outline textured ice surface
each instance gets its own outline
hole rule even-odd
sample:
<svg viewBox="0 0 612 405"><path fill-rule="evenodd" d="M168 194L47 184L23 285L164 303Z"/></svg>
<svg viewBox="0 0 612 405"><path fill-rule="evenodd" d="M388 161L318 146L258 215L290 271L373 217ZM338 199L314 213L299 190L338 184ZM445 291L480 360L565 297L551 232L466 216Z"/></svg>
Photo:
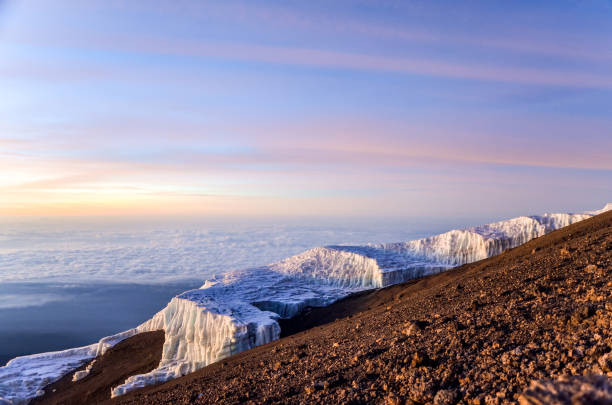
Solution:
<svg viewBox="0 0 612 405"><path fill-rule="evenodd" d="M172 299L168 305L150 320L136 328L102 341L96 345L65 351L17 358L0 370L0 398L15 403L37 395L45 385L90 360L111 345L136 333L157 330L166 331L161 363L150 373L133 376L111 391L115 397L137 388L169 380L196 370L231 355L280 338L280 328L277 320L282 317L291 317L309 306L324 306L357 291L385 286L444 270L450 267L486 258L526 242L531 239L589 217L600 212L591 212L583 214L546 214L541 216L521 217L407 242L358 246L336 246L318 247L269 265L231 272L209 280L199 289L185 292Z"/></svg>
<svg viewBox="0 0 612 405"><path fill-rule="evenodd" d="M500 253L507 249L515 247L532 239L592 216L592 214L546 214L541 216L521 217L462 230L454 230L431 237L408 242L387 244L377 246L379 250L394 252L403 256L418 258L444 265L455 266L483 259Z"/></svg>
<svg viewBox="0 0 612 405"><path fill-rule="evenodd" d="M231 355L278 339L280 335L278 317L291 317L309 306L325 306L360 288L345 288L314 279L304 279L283 274L266 266L231 273L207 282L202 288L186 292L172 299L166 308L156 315L157 320L149 324L150 330L165 329L165 340L160 364L157 369L147 374L132 376L123 384L113 389L112 395L117 396L134 389L182 376Z"/></svg>

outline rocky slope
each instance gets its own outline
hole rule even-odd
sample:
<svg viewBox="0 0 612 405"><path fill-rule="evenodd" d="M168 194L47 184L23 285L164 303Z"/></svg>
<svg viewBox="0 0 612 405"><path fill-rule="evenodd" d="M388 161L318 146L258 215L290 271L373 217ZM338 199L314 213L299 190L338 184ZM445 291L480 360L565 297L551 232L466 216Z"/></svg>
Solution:
<svg viewBox="0 0 612 405"><path fill-rule="evenodd" d="M539 238L495 257L415 281L353 296L326 308L316 309L282 325L285 333L307 327L312 328L228 358L168 383L135 391L107 401L112 404L243 403L402 403L469 404L500 403L611 403L612 394L608 381L612 374L612 213L608 212ZM71 387L75 396L79 395L80 380ZM40 403L59 403L48 397Z"/></svg>

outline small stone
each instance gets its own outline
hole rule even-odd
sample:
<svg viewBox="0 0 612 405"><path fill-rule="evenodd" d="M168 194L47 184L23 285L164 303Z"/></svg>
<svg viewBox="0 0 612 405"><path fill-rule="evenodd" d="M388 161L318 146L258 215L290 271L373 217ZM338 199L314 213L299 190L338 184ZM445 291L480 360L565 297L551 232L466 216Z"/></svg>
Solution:
<svg viewBox="0 0 612 405"><path fill-rule="evenodd" d="M598 359L598 363L600 367L603 371L608 372L612 371L612 352L608 352L602 356Z"/></svg>
<svg viewBox="0 0 612 405"><path fill-rule="evenodd" d="M407 336L411 336L417 334L421 329L419 325L415 322L410 322L404 325L408 326L402 330L402 334L403 334Z"/></svg>
<svg viewBox="0 0 612 405"><path fill-rule="evenodd" d="M385 400L385 404L388 405L400 405L401 402L399 398L394 394L389 394L386 398Z"/></svg>
<svg viewBox="0 0 612 405"><path fill-rule="evenodd" d="M419 367L427 364L430 360L428 356L425 352L419 351L413 355L411 362L411 366L414 367Z"/></svg>
<svg viewBox="0 0 612 405"><path fill-rule="evenodd" d="M452 405L456 403L457 399L457 392L453 390L441 390L436 393L436 394L433 401L434 405Z"/></svg>
<svg viewBox="0 0 612 405"><path fill-rule="evenodd" d="M276 362L273 366L273 370L275 371L279 370L282 366L281 362Z"/></svg>

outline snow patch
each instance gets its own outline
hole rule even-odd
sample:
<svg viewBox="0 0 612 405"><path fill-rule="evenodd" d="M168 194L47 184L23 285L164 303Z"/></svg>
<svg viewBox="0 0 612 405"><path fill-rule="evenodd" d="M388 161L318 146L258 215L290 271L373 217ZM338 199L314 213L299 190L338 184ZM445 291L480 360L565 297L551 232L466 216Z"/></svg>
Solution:
<svg viewBox="0 0 612 405"><path fill-rule="evenodd" d="M84 378L88 375L89 375L96 361L94 358L87 366L84 370L78 371L73 374L72 382L76 382Z"/></svg>
<svg viewBox="0 0 612 405"><path fill-rule="evenodd" d="M586 214L594 215L598 215L608 211L612 211L612 203L607 203L602 209L598 210L590 211L586 212Z"/></svg>

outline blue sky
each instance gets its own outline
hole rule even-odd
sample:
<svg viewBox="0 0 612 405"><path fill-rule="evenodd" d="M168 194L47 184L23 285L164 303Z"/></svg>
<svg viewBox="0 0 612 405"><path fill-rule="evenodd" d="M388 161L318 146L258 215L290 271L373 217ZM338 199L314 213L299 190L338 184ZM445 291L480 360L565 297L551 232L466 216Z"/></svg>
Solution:
<svg viewBox="0 0 612 405"><path fill-rule="evenodd" d="M297 1L276 2L254 1L30 1L0 2L0 215L146 215L251 216L501 216L555 210L583 210L597 207L612 199L612 4L608 1L503 2Z"/></svg>

